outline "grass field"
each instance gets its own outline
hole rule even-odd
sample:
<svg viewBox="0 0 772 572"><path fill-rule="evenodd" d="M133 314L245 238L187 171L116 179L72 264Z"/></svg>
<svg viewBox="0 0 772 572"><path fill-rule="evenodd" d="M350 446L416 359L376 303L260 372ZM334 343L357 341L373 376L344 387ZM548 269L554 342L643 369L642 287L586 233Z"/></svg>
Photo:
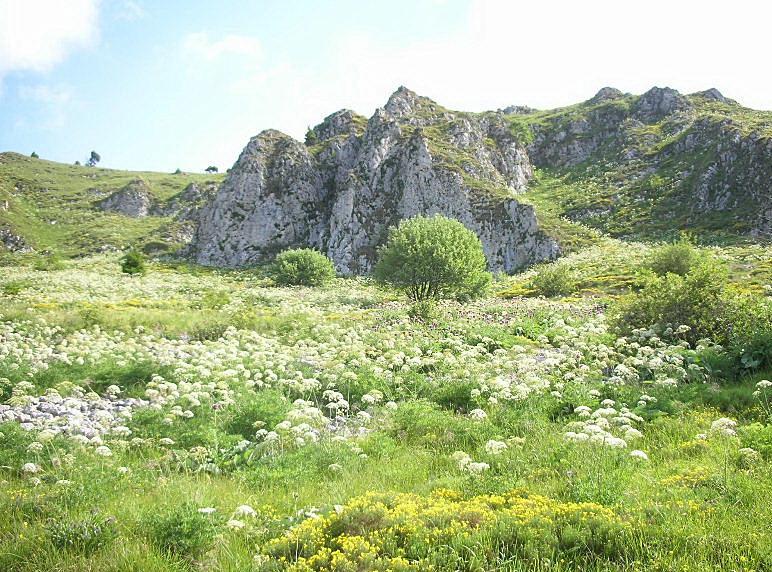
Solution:
<svg viewBox="0 0 772 572"><path fill-rule="evenodd" d="M771 371L756 371L727 379L711 371L705 353L673 335L669 340L644 331L618 339L606 324L604 309L632 283L649 246L601 241L595 252L586 249L561 261L579 275L579 290L567 297L543 298L526 291L534 272L498 279L490 297L463 305L446 301L432 320L411 319L404 299L363 279L339 279L324 288L278 288L260 271L216 271L181 265L152 264L146 276L123 276L115 254L66 261L58 270L37 270L34 255L9 257L0 269L0 537L0 569L9 571L204 570L756 570L772 570L772 402ZM730 265L734 282L764 295L770 282L769 249L739 246L713 251Z"/></svg>

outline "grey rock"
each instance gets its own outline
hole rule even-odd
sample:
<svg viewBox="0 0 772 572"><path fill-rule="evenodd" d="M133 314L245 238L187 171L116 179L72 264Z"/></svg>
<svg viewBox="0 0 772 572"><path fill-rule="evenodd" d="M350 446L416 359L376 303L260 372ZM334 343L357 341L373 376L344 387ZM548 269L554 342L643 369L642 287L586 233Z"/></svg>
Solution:
<svg viewBox="0 0 772 572"><path fill-rule="evenodd" d="M701 97L712 101L716 101L724 103L729 103L733 104L736 103L734 100L727 98L716 88L710 88L710 89L698 92L690 95Z"/></svg>
<svg viewBox="0 0 772 572"><path fill-rule="evenodd" d="M667 87L664 88L654 87L639 97L633 109L634 115L644 123L648 123L659 120L666 116L676 112L685 110L691 107L688 99L675 90Z"/></svg>
<svg viewBox="0 0 772 572"><path fill-rule="evenodd" d="M16 252L23 253L32 252L33 248L27 244L23 237L15 233L8 228L0 228L0 245L10 252Z"/></svg>
<svg viewBox="0 0 772 572"><path fill-rule="evenodd" d="M141 218L149 215L152 201L152 194L147 182L140 178L131 181L125 186L98 203L100 209L107 212L113 212L134 218Z"/></svg>
<svg viewBox="0 0 772 572"><path fill-rule="evenodd" d="M357 130L357 114L351 110L343 109L332 114L325 118L322 123L315 127L312 131L319 141L325 141L340 136L355 134Z"/></svg>
<svg viewBox="0 0 772 572"><path fill-rule="evenodd" d="M243 266L266 260L287 247L309 246L325 252L343 274L370 272L375 261L378 246L384 242L389 228L403 219L419 215L441 214L457 219L480 236L491 269L510 271L529 263L554 258L560 253L557 243L540 230L532 207L517 202L516 194L524 190L532 172L526 149L513 137L500 113L480 116L451 112L401 86L368 121L363 133L358 133L353 112L344 110L331 115L313 130L318 142L311 149L275 130L264 131L249 142L213 201L204 207L191 251L199 263L220 266ZM443 128L451 148L436 148L424 130Z"/></svg>
<svg viewBox="0 0 772 572"><path fill-rule="evenodd" d="M609 87L603 87L588 101L591 103L600 103L606 101L615 100L624 97L624 93L615 88Z"/></svg>
<svg viewBox="0 0 772 572"><path fill-rule="evenodd" d="M212 182L208 182L203 184L191 183L185 187L185 189L164 203L153 205L150 211L151 215L172 217L181 221L196 221L199 216L199 211L201 207L213 198L218 189L217 183Z"/></svg>
<svg viewBox="0 0 772 572"><path fill-rule="evenodd" d="M538 110L529 106L521 105L511 105L501 110L502 113L507 114L524 115L532 113Z"/></svg>

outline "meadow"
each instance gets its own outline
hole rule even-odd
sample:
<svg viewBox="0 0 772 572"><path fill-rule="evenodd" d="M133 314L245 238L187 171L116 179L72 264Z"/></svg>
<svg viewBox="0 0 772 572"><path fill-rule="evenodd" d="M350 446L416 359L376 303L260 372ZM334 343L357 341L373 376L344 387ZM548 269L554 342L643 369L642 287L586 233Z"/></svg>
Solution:
<svg viewBox="0 0 772 572"><path fill-rule="evenodd" d="M641 327L619 336L608 317L621 295L638 287L648 244L605 242L520 275L496 277L490 295L470 302L443 301L430 312L419 312L399 294L363 278L337 278L323 287L278 287L263 270L219 271L170 262L152 262L143 276L122 274L117 253L48 263L36 254L3 257L0 278L0 571L381 570L772 571L772 372L757 359L729 372L721 348L675 324L663 332ZM731 287L769 301L772 264L770 248L750 245L704 250L727 269ZM571 271L571 289L545 296L536 277L560 267Z"/></svg>

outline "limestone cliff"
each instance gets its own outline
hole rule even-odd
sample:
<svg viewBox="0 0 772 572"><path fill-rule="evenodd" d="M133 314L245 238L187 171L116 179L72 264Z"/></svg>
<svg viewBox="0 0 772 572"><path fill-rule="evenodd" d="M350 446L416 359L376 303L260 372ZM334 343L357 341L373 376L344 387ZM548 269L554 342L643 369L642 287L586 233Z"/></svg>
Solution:
<svg viewBox="0 0 772 572"><path fill-rule="evenodd" d="M196 261L209 265L242 266L268 259L282 249L307 245L325 252L343 274L369 272L376 259L377 247L384 241L389 227L403 219L422 214L440 213L459 220L479 236L492 269L509 271L529 263L550 259L559 254L559 245L539 228L533 207L517 201L517 194L524 191L532 172L526 149L511 132L503 114L479 115L452 112L402 87L368 121L345 109L328 117L310 132L305 145L275 130L264 131L249 142L213 201L204 207L193 245Z"/></svg>
<svg viewBox="0 0 772 572"><path fill-rule="evenodd" d="M265 131L250 141L214 199L204 207L191 249L198 263L236 267L268 260L282 249L307 245L327 253L342 273L363 273L371 269L389 227L414 215L440 213L457 219L479 235L492 269L510 271L523 265L556 257L564 249L592 241L590 226L614 236L663 239L685 229L711 239L772 238L772 113L746 109L713 88L686 96L671 88L654 87L640 96L605 87L589 100L569 107L543 111L513 105L495 112L471 113L452 111L405 88L399 88L369 120L349 110L336 111L308 133L304 144L276 131Z"/></svg>

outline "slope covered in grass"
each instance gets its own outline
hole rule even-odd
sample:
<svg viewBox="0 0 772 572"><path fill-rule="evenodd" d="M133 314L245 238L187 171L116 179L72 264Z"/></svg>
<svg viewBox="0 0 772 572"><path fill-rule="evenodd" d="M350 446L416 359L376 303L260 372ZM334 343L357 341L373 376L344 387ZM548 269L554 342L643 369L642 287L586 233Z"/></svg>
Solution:
<svg viewBox="0 0 772 572"><path fill-rule="evenodd" d="M131 244L141 245L156 241L164 242L169 249L179 242L175 235L180 223L167 216L152 216L134 218L101 210L98 206L99 202L137 178L144 180L151 190L153 199L162 204L178 194L189 184L221 180L223 175L173 174L123 171L63 164L24 156L14 153L1 153L0 159L0 228L6 228L23 238L27 245L39 251L54 251L64 255L72 255L97 251L101 248L123 248Z"/></svg>

